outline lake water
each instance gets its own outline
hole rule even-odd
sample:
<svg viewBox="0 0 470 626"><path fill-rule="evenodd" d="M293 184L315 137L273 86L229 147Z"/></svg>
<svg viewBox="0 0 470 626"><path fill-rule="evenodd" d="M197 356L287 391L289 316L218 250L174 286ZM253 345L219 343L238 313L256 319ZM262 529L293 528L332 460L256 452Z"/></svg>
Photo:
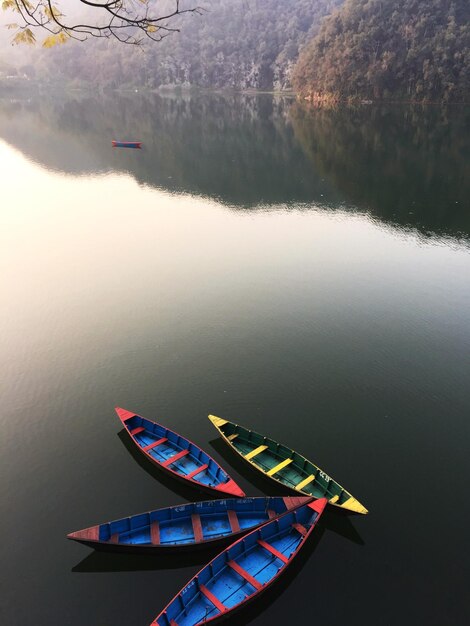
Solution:
<svg viewBox="0 0 470 626"><path fill-rule="evenodd" d="M219 95L126 96L0 98L1 229L0 234L2 305L0 309L2 566L0 618L3 625L146 626L214 552L163 558L100 554L64 539L68 532L129 514L205 497L160 475L135 453L122 435L113 407L117 404L159 421L190 437L223 464L249 495L263 495L267 486L220 444L206 415L214 413L263 432L305 454L347 488L371 511L367 516L346 516L330 510L310 543L277 587L234 619L231 624L289 624L301 616L309 624L461 626L468 621L469 418L470 402L470 179L469 108L366 107L335 111L306 110L292 100ZM111 139L143 140L142 151L112 150Z"/></svg>

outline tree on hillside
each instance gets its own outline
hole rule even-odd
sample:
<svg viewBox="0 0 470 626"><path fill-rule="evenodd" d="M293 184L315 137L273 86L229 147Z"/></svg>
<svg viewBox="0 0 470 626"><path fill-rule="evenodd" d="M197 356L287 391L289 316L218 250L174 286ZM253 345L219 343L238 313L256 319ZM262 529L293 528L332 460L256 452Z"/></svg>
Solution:
<svg viewBox="0 0 470 626"><path fill-rule="evenodd" d="M470 97L470 0L346 0L343 6L324 21L319 32L303 50L295 70L294 81L295 87L304 97L321 100L358 98L363 99L404 99L416 101L468 101Z"/></svg>
<svg viewBox="0 0 470 626"><path fill-rule="evenodd" d="M62 12L59 4L50 0L2 0L2 10L15 12L18 22L10 23L6 27L16 31L12 44L26 43L32 44L36 43L35 29L47 30L49 34L43 42L44 48L64 43L70 39L83 41L90 37L107 38L114 38L122 43L138 45L146 38L156 41L160 41L169 34L180 30L172 25L175 18L188 13L202 13L202 9L189 0L78 0L84 7L94 9L88 13L93 15L91 19L69 18Z"/></svg>

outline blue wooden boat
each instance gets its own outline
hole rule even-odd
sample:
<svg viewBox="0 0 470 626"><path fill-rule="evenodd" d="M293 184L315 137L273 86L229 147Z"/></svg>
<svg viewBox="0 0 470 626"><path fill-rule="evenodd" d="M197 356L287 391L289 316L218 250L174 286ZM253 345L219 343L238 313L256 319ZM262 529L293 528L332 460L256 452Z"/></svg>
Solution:
<svg viewBox="0 0 470 626"><path fill-rule="evenodd" d="M164 508L97 525L68 534L68 538L99 550L148 553L174 551L209 546L226 541L230 541L281 515L311 500L306 497L255 497L205 501Z"/></svg>
<svg viewBox="0 0 470 626"><path fill-rule="evenodd" d="M159 626L194 626L207 623L222 618L242 607L268 588L283 572L296 556L313 530L327 503L327 499L323 498L304 505L279 517L246 535L224 550L207 565L185 586L152 623Z"/></svg>
<svg viewBox="0 0 470 626"><path fill-rule="evenodd" d="M221 496L243 497L245 494L230 476L211 457L195 444L171 430L163 426L117 406L115 409L121 421L132 440L142 452L151 462L171 475L199 488Z"/></svg>
<svg viewBox="0 0 470 626"><path fill-rule="evenodd" d="M134 141L122 141L112 140L112 146L114 147L127 148L137 148L137 149L141 148L142 144L142 142Z"/></svg>

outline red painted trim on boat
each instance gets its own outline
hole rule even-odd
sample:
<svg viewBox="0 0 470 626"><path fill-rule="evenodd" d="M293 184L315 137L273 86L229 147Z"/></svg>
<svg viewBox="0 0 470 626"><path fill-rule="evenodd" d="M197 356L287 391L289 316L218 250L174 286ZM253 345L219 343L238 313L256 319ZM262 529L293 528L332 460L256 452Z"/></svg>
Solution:
<svg viewBox="0 0 470 626"><path fill-rule="evenodd" d="M227 611L227 607L223 604L222 604L218 598L203 585L199 585L200 590L205 596L221 613L225 613Z"/></svg>
<svg viewBox="0 0 470 626"><path fill-rule="evenodd" d="M283 498L287 510L293 509L308 503L308 501L312 501L314 499L308 496L302 497L288 496Z"/></svg>
<svg viewBox="0 0 470 626"><path fill-rule="evenodd" d="M239 564L232 560L227 562L228 567L229 566L256 589L259 590L262 588L262 584L252 576L243 568Z"/></svg>
<svg viewBox="0 0 470 626"><path fill-rule="evenodd" d="M147 452L152 449L169 440L165 437L162 438L142 448L143 451Z"/></svg>
<svg viewBox="0 0 470 626"><path fill-rule="evenodd" d="M182 450L171 457L165 460L162 464L162 466L167 467L183 457L189 454L189 449L184 449L186 450Z"/></svg>
<svg viewBox="0 0 470 626"><path fill-rule="evenodd" d="M153 520L150 525L150 529L151 541L152 545L159 545L160 543L160 533L159 524L158 520Z"/></svg>
<svg viewBox="0 0 470 626"><path fill-rule="evenodd" d="M119 533L115 533L112 535L111 536L109 540L109 543L118 544L119 542Z"/></svg>
<svg viewBox="0 0 470 626"><path fill-rule="evenodd" d="M275 518L279 516L275 513L275 511L268 509L267 512L270 521L271 520Z"/></svg>
<svg viewBox="0 0 470 626"><path fill-rule="evenodd" d="M232 532L238 532L240 531L240 527L238 517L236 511L232 510L228 510L227 512L230 525Z"/></svg>
<svg viewBox="0 0 470 626"><path fill-rule="evenodd" d="M203 541L203 534L201 522L200 515L196 513L195 513L191 515L192 526L195 539L197 543L199 543Z"/></svg>
<svg viewBox="0 0 470 626"><path fill-rule="evenodd" d="M66 536L70 539L82 540L95 541L99 541L99 524L91 527L81 530L70 533Z"/></svg>
<svg viewBox="0 0 470 626"><path fill-rule="evenodd" d="M118 416L123 423L129 419L135 416L136 414L124 409L120 407L115 407L115 410L118 415Z"/></svg>
<svg viewBox="0 0 470 626"><path fill-rule="evenodd" d="M284 562L286 565L289 561L289 559L270 544L268 543L263 540L260 539L256 542L272 554L277 558Z"/></svg>
<svg viewBox="0 0 470 626"><path fill-rule="evenodd" d="M205 464L197 468L188 474L187 474L185 478L187 479L191 479L192 478L203 471L209 467L207 466L209 465Z"/></svg>

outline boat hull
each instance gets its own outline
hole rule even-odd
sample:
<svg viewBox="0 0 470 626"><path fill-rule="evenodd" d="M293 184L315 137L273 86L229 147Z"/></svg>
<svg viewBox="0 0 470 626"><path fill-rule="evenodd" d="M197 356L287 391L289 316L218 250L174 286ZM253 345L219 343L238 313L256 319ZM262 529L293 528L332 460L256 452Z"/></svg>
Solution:
<svg viewBox="0 0 470 626"><path fill-rule="evenodd" d="M67 537L96 550L147 554L186 551L226 544L279 516L308 502L310 498L296 497L256 497L241 499L235 498L223 500L199 502L160 509L135 515L70 533Z"/></svg>
<svg viewBox="0 0 470 626"><path fill-rule="evenodd" d="M127 148L140 149L142 145L142 142L125 142L113 140L112 143L112 147Z"/></svg>
<svg viewBox="0 0 470 626"><path fill-rule="evenodd" d="M218 463L197 445L175 432L158 423L116 406L116 411L129 437L148 460L161 470L187 484L218 497L244 497L245 493L240 488Z"/></svg>
<svg viewBox="0 0 470 626"><path fill-rule="evenodd" d="M317 498L327 497L330 504L343 510L352 513L368 514L367 509L343 487L313 463L301 455L286 446L246 428L222 418L210 415L209 418L227 444L246 462L263 476L294 492Z"/></svg>
<svg viewBox="0 0 470 626"><path fill-rule="evenodd" d="M307 503L289 512L251 532L235 542L217 556L207 565L185 586L152 623L152 626L195 626L215 621L221 621L244 608L271 587L293 561L318 522L327 503L327 499L311 500Z"/></svg>

